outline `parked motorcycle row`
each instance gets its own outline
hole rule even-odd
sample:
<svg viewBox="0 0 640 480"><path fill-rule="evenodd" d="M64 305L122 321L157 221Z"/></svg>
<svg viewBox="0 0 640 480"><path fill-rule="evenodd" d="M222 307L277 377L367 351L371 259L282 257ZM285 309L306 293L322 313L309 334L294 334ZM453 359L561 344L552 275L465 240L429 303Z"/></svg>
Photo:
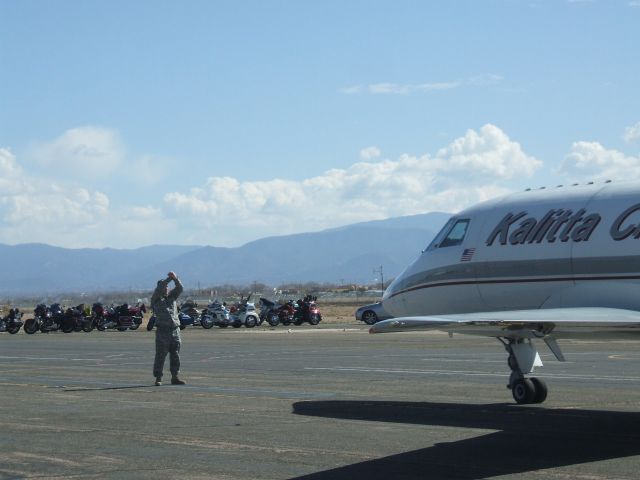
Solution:
<svg viewBox="0 0 640 480"><path fill-rule="evenodd" d="M292 324L297 325L307 322L312 325L317 325L322 319L321 314L316 304L317 297L308 295L297 301L290 300L282 303L277 303L265 298L260 298L260 321L266 321L272 326L276 326L279 324L288 325Z"/></svg>
<svg viewBox="0 0 640 480"><path fill-rule="evenodd" d="M55 331L61 331L67 333L78 331L90 332L95 329L102 331L113 329L121 331L137 329L142 324L143 315L146 311L145 305L140 303L134 307L127 304L106 306L99 302L95 302L90 308L82 304L64 309L58 302L51 305L39 304L34 310L34 317L27 319L24 323L24 331L28 334L33 334L39 331L45 333Z"/></svg>
<svg viewBox="0 0 640 480"><path fill-rule="evenodd" d="M267 322L270 326L285 325L301 325L305 322L315 326L323 319L316 303L317 297L307 295L302 299L276 302L265 298L259 298L259 311L254 302L250 302L250 295L230 306L218 300L211 302L204 309L199 309L197 303L192 300L185 301L179 306L180 329L190 326L198 326L209 329L215 326L222 328L231 327L238 328L243 327L252 328ZM111 330L137 330L142 323L146 307L142 302L134 306L127 304L106 306L97 301L90 307L81 304L74 307L63 308L59 303L37 305L32 318L22 321L23 313L13 307L5 317L0 314L0 332L17 333L22 327L27 335L39 332L47 333L57 331L68 333L81 331L90 332L96 329L100 331ZM154 330L156 317L152 315L147 324L147 330Z"/></svg>
<svg viewBox="0 0 640 480"><path fill-rule="evenodd" d="M297 301L290 300L286 302L278 303L261 297L259 301L259 311L256 310L255 302L249 302L250 294L246 299L241 297L240 301L229 307L217 300L209 304L206 308L199 310L197 304L191 300L182 303L179 309L180 329L184 329L188 326L200 326L207 329L217 326L221 328L231 327L238 328L242 327L251 328L261 325L265 321L272 326L293 324L298 325L307 322L312 325L316 325L323 319L316 303L317 297L309 295ZM152 330L155 325L155 316L152 316L147 325L147 330Z"/></svg>

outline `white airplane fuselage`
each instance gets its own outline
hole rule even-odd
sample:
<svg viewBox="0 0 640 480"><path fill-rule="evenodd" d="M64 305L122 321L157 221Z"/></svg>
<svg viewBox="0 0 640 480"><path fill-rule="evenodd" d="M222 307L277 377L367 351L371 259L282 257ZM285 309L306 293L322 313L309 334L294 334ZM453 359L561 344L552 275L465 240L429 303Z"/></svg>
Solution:
<svg viewBox="0 0 640 480"><path fill-rule="evenodd" d="M595 185L574 186L534 190L510 195L476 205L453 216L427 249L386 289L383 300L385 308L396 317L560 308L601 307L640 310L640 183L624 184L603 183Z"/></svg>

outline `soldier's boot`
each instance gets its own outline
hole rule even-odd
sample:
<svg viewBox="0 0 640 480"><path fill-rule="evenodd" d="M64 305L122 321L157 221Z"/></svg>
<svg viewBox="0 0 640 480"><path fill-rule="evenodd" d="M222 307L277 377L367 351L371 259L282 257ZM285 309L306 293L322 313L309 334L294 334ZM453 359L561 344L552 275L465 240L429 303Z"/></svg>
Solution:
<svg viewBox="0 0 640 480"><path fill-rule="evenodd" d="M185 385L185 383L182 379L181 381L176 375L176 377L172 377L171 382L172 385Z"/></svg>

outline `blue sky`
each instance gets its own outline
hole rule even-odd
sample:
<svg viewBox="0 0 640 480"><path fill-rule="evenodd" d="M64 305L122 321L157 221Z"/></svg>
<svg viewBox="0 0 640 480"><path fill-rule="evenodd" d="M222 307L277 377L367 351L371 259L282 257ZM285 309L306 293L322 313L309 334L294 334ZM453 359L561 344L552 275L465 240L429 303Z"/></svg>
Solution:
<svg viewBox="0 0 640 480"><path fill-rule="evenodd" d="M322 229L354 222L433 211L454 211L493 196L531 186L640 177L640 62L640 0L355 1L61 1L0 0L0 243L38 242L70 247L130 248L154 243L236 246L260 237Z"/></svg>

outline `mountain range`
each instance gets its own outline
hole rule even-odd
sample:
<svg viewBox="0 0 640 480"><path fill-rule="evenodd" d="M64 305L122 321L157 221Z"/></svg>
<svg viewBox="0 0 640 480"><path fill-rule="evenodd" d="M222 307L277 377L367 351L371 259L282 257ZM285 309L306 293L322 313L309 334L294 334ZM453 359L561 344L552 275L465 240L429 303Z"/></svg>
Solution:
<svg viewBox="0 0 640 480"><path fill-rule="evenodd" d="M316 232L263 238L236 248L204 246L168 246L156 245L133 249L69 249L42 244L0 245L0 297L8 295L34 295L70 292L124 291L134 289L150 289L171 270L179 274L186 288L206 287L227 284L246 285L256 282L274 286L292 282L373 283L376 276L373 271L382 267L385 279L391 279L418 256L448 219L449 214L436 212L361 223Z"/></svg>

